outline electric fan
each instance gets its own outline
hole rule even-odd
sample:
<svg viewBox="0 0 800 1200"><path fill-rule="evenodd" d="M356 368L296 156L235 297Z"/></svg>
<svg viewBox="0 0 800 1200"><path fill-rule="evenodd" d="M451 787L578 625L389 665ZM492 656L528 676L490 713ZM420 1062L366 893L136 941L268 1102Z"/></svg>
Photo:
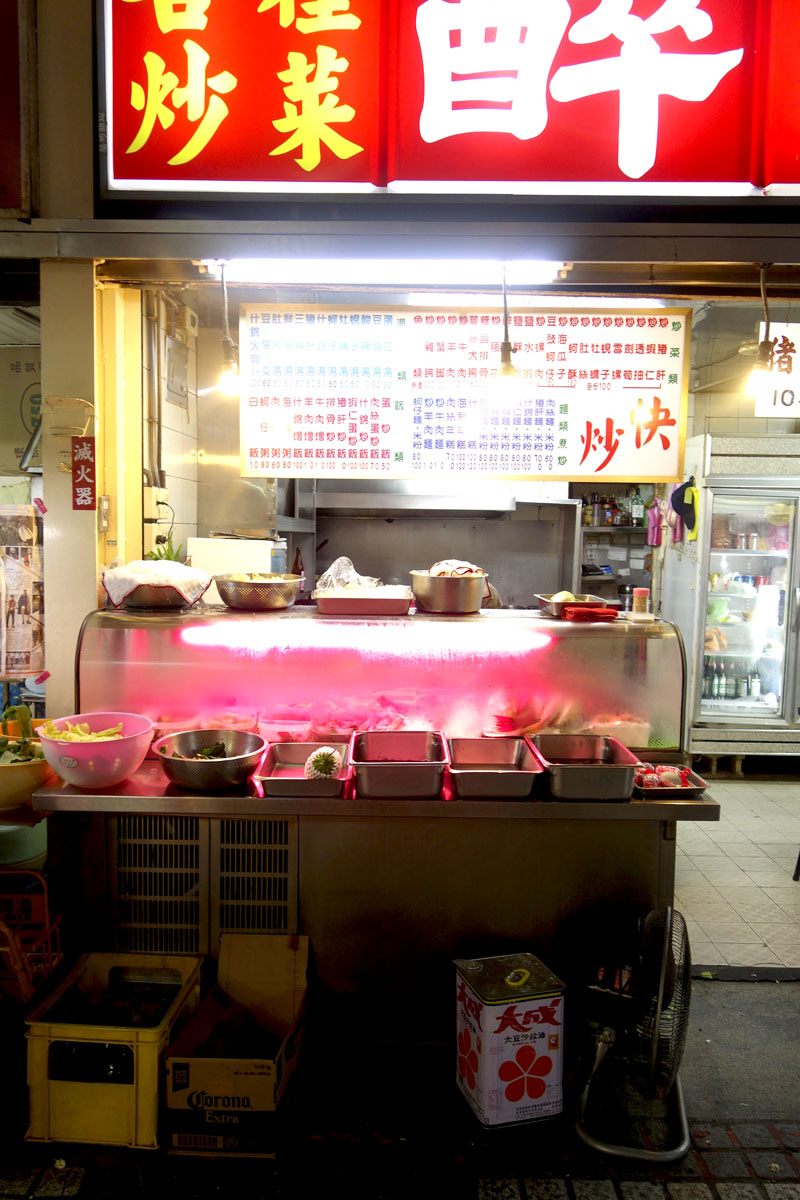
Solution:
<svg viewBox="0 0 800 1200"><path fill-rule="evenodd" d="M598 982L589 991L612 1000L616 1011L611 1023L602 1023L595 1035L595 1062L579 1099L576 1129L583 1142L606 1154L655 1162L671 1162L686 1155L691 1143L678 1070L687 1036L691 985L690 949L684 918L669 906L649 912L642 923L636 960L632 967L602 968L598 973Z"/></svg>

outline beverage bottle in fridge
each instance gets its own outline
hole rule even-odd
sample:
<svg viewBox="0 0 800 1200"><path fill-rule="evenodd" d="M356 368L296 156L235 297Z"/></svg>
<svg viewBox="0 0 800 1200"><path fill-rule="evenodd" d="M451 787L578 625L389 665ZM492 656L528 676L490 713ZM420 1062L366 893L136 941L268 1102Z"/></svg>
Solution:
<svg viewBox="0 0 800 1200"><path fill-rule="evenodd" d="M713 692L714 666L714 660L706 657L704 665L701 699L711 699Z"/></svg>
<svg viewBox="0 0 800 1200"><path fill-rule="evenodd" d="M719 681L720 673L718 660L712 658L711 667L710 698L715 699L719 699Z"/></svg>
<svg viewBox="0 0 800 1200"><path fill-rule="evenodd" d="M592 509L592 524L596 526L603 524L603 512L599 494L595 492L592 495L591 505Z"/></svg>
<svg viewBox="0 0 800 1200"><path fill-rule="evenodd" d="M737 694L737 673L735 660L729 660L727 665L726 686L726 699L735 699Z"/></svg>
<svg viewBox="0 0 800 1200"><path fill-rule="evenodd" d="M738 665L736 680L736 696L740 699L745 699L749 697L749 671L747 663L743 662Z"/></svg>
<svg viewBox="0 0 800 1200"><path fill-rule="evenodd" d="M758 669L758 665L755 661L750 664L749 677L749 695L754 698L758 698L761 694L761 684L760 675Z"/></svg>
<svg viewBox="0 0 800 1200"><path fill-rule="evenodd" d="M725 670L724 660L721 657L718 661L716 683L716 691L715 698L722 700L727 699L727 678Z"/></svg>
<svg viewBox="0 0 800 1200"><path fill-rule="evenodd" d="M637 485L631 498L630 517L630 522L632 526L641 527L644 523L644 505Z"/></svg>

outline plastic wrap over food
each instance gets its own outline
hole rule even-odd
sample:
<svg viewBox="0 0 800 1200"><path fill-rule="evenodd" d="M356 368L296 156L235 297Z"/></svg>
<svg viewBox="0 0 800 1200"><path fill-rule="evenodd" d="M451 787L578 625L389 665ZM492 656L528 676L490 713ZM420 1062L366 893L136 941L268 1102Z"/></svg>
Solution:
<svg viewBox="0 0 800 1200"><path fill-rule="evenodd" d="M318 577L316 592L326 594L348 592L356 588L366 589L379 588L382 583L371 575L359 575L350 559L342 557L334 559L329 568Z"/></svg>
<svg viewBox="0 0 800 1200"><path fill-rule="evenodd" d="M455 559L446 559L433 564L429 569L429 575L450 577L483 575L487 573L481 568L465 560Z"/></svg>
<svg viewBox="0 0 800 1200"><path fill-rule="evenodd" d="M104 573L102 582L112 604L118 606L139 587L143 585L152 588L170 588L179 593L187 604L192 604L207 590L212 580L209 572L171 560L134 560L123 566L107 569Z"/></svg>

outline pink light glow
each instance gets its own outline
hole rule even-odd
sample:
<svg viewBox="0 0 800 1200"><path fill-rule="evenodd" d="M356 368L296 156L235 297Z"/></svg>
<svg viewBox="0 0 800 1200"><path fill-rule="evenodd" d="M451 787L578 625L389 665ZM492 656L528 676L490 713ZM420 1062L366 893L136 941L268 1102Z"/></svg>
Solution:
<svg viewBox="0 0 800 1200"><path fill-rule="evenodd" d="M244 653L259 656L267 651L273 654L286 650L353 650L357 647L362 652L377 654L382 658L408 658L467 651L472 658L524 657L551 644L552 635L515 623L488 623L483 625L478 640L471 618L461 623L449 622L445 639L437 623L415 622L413 618L407 621L384 622L293 621L279 634L272 622L240 621L226 625L219 623L192 626L179 630L179 639L186 645ZM358 626L354 639L354 625Z"/></svg>

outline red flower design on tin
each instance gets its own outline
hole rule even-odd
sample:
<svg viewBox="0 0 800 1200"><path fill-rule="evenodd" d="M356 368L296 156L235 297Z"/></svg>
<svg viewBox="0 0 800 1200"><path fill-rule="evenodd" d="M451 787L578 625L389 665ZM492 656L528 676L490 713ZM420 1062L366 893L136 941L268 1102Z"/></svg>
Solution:
<svg viewBox="0 0 800 1200"><path fill-rule="evenodd" d="M469 1030L463 1028L457 1037L458 1053L458 1071L461 1078L465 1080L471 1090L474 1090L476 1083L476 1075L478 1068L478 1056L472 1045L472 1039Z"/></svg>
<svg viewBox="0 0 800 1200"><path fill-rule="evenodd" d="M540 1098L547 1090L543 1077L548 1075L552 1068L552 1060L547 1054L537 1058L536 1051L533 1046L526 1044L518 1049L513 1060L507 1060L501 1064L498 1072L500 1080L508 1085L505 1089L506 1099L512 1103L518 1103L525 1095L532 1100Z"/></svg>

